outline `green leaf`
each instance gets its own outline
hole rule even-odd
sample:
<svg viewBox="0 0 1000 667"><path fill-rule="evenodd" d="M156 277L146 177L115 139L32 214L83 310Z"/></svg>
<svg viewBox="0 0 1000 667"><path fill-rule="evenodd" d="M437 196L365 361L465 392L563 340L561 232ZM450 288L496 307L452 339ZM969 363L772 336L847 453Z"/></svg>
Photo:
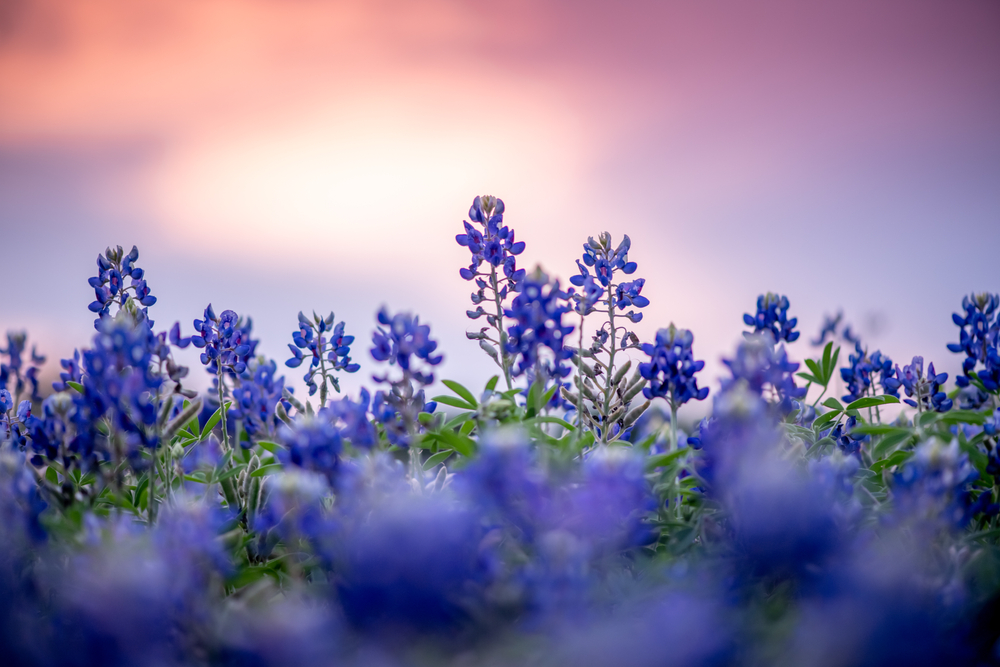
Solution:
<svg viewBox="0 0 1000 667"><path fill-rule="evenodd" d="M458 395L472 405L474 410L478 405L478 404L473 394L469 390L459 383L451 380L442 380L442 383Z"/></svg>
<svg viewBox="0 0 1000 667"><path fill-rule="evenodd" d="M436 438L442 441L464 456L471 457L476 448L476 443L471 438L453 431L440 431L433 434Z"/></svg>
<svg viewBox="0 0 1000 667"><path fill-rule="evenodd" d="M539 411L543 408L548 405L555 393L559 388L558 384L550 388L542 397L540 402Z"/></svg>
<svg viewBox="0 0 1000 667"><path fill-rule="evenodd" d="M827 380L832 376L831 359L831 353L833 344L833 340L827 343L824 349L821 362L822 374Z"/></svg>
<svg viewBox="0 0 1000 667"><path fill-rule="evenodd" d="M825 375L823 370L814 360L810 359L806 359L805 363L815 377L819 379L817 383L825 385Z"/></svg>
<svg viewBox="0 0 1000 667"><path fill-rule="evenodd" d="M795 375L801 378L807 381L807 382L814 383L819 385L823 385L824 383L812 375L804 372L800 372Z"/></svg>
<svg viewBox="0 0 1000 667"><path fill-rule="evenodd" d="M182 426L187 425L191 420L195 420L202 407L202 401L199 399L184 406L179 414L165 426L160 436L169 441L180 430Z"/></svg>
<svg viewBox="0 0 1000 667"><path fill-rule="evenodd" d="M646 464L646 470L652 470L659 467L664 467L675 461L686 454L689 453L690 449L686 447L670 453L656 455L648 457Z"/></svg>
<svg viewBox="0 0 1000 667"><path fill-rule="evenodd" d="M215 480L217 483L236 476L247 466L243 465L233 467L219 475Z"/></svg>
<svg viewBox="0 0 1000 667"><path fill-rule="evenodd" d="M839 355L841 348L838 346L833 352L833 353L829 367L829 374L832 378L833 373L836 369Z"/></svg>
<svg viewBox="0 0 1000 667"><path fill-rule="evenodd" d="M453 430L461 424L473 418L474 414L470 412L464 412L451 419L444 425L443 429Z"/></svg>
<svg viewBox="0 0 1000 667"><path fill-rule="evenodd" d="M908 434L912 432L908 429L889 425L873 424L862 424L854 427L851 432L866 435L885 435L898 432L902 432Z"/></svg>
<svg viewBox="0 0 1000 667"><path fill-rule="evenodd" d="M273 454L277 455L279 451L284 449L284 447L277 443L269 441L263 441L263 440L256 443L259 445L265 450Z"/></svg>
<svg viewBox="0 0 1000 667"><path fill-rule="evenodd" d="M221 419L222 414L221 412L223 408L221 406L209 419L202 430L202 433L209 433L218 424ZM227 412L232 403L227 401L224 405Z"/></svg>
<svg viewBox="0 0 1000 667"><path fill-rule="evenodd" d="M58 475L54 467L50 466L46 468L45 476L51 483L59 485Z"/></svg>
<svg viewBox="0 0 1000 667"><path fill-rule="evenodd" d="M497 385L499 379L499 375L494 375L486 384L485 389L490 392L494 391Z"/></svg>
<svg viewBox="0 0 1000 667"><path fill-rule="evenodd" d="M453 450L448 449L439 452L431 456L424 462L423 467L424 470L428 470L433 468L447 459L454 454Z"/></svg>
<svg viewBox="0 0 1000 667"><path fill-rule="evenodd" d="M545 423L556 424L570 431L575 431L575 426L560 418L548 416L538 416L524 421L527 423Z"/></svg>
<svg viewBox="0 0 1000 667"><path fill-rule="evenodd" d="M79 393L84 394L84 388L82 384L72 381L66 381L65 384L73 389Z"/></svg>
<svg viewBox="0 0 1000 667"><path fill-rule="evenodd" d="M528 393L526 404L533 414L537 412L540 407L538 399L542 389L540 382L536 381L532 383Z"/></svg>
<svg viewBox="0 0 1000 667"><path fill-rule="evenodd" d="M873 450L873 456L877 458L881 458L887 455L895 449L902 443L904 443L913 436L913 433L907 429L898 429L897 431L887 434L878 441Z"/></svg>
<svg viewBox="0 0 1000 667"><path fill-rule="evenodd" d="M462 426L459 432L462 435L468 436L475 427L475 422L471 420L467 420Z"/></svg>
<svg viewBox="0 0 1000 667"><path fill-rule="evenodd" d="M984 424L988 417L988 413L977 412L970 410L953 410L941 415L940 422L950 425L961 423L973 424L980 425Z"/></svg>
<svg viewBox="0 0 1000 667"><path fill-rule="evenodd" d="M831 411L816 418L813 423L813 428L817 433L825 427L828 423L833 421L839 417L840 413L837 411Z"/></svg>
<svg viewBox="0 0 1000 667"><path fill-rule="evenodd" d="M255 470L249 475L252 477L262 477L273 473L280 472L283 468L282 464L274 463L276 464L263 465Z"/></svg>
<svg viewBox="0 0 1000 667"><path fill-rule="evenodd" d="M876 473L880 472L884 469L901 464L911 457L914 453L911 451L898 451L884 459L875 462L871 465L870 470Z"/></svg>
<svg viewBox="0 0 1000 667"><path fill-rule="evenodd" d="M442 404L461 409L472 411L476 411L476 406L468 403L459 398L451 396L442 395L434 397L431 400Z"/></svg>
<svg viewBox="0 0 1000 667"><path fill-rule="evenodd" d="M831 409L839 412L843 412L844 408L842 404L836 399L831 397L826 400L821 404Z"/></svg>
<svg viewBox="0 0 1000 667"><path fill-rule="evenodd" d="M921 426L927 426L939 420L943 416L939 413L933 412L924 412L920 414L916 421Z"/></svg>
<svg viewBox="0 0 1000 667"><path fill-rule="evenodd" d="M889 404L898 403L900 402L898 398L887 395L880 395L882 396L865 397L855 400L848 405L845 410L853 410Z"/></svg>

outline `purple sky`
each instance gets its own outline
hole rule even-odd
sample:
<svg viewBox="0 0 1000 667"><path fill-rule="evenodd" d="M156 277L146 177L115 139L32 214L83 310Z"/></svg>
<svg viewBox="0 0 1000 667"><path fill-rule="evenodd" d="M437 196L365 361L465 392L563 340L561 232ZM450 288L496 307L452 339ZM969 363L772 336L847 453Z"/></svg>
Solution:
<svg viewBox="0 0 1000 667"><path fill-rule="evenodd" d="M50 356L48 372L91 336L87 279L106 244L137 245L157 303L152 314L158 324L189 323L209 303L252 315L265 352L282 360L298 309L334 310L357 336L362 372L344 383L351 392L373 372L366 346L378 306L415 310L431 323L447 359L441 374L478 386L490 373L486 357L464 335L469 288L456 271L468 260L453 239L474 195L488 193L505 198L508 222L528 245L522 263L568 278L587 235L629 233L651 305L639 330L647 336L672 321L695 332L695 350L712 378L739 339L742 315L765 290L788 294L805 334L790 352L801 359L824 313L842 309L869 343L901 362L918 353L954 372L959 363L943 346L958 336L949 316L966 292L1000 289L1000 9L996 2L447 2L103 1L89 3L9 2L0 9L0 214L7 296L0 305L0 328L26 328Z"/></svg>

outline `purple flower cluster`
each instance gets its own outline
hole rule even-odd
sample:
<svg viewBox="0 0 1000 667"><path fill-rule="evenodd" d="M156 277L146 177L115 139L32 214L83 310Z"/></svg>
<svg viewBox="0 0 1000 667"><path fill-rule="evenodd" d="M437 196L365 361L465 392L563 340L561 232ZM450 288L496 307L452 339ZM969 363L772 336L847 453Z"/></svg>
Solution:
<svg viewBox="0 0 1000 667"><path fill-rule="evenodd" d="M513 322L508 329L507 351L515 357L514 375L518 376L527 373L531 381L540 380L544 383L552 379L559 381L570 373L571 368L563 363L572 357L572 352L566 345L567 336L574 330L574 326L563 323L563 316L572 309L565 293L560 290L559 282L550 280L548 276L539 269L522 278L518 294L504 314Z"/></svg>
<svg viewBox="0 0 1000 667"><path fill-rule="evenodd" d="M328 380L339 393L339 380L327 371L327 362L331 371L358 372L360 365L351 361L350 354L350 346L356 338L345 334L345 322L336 322L332 311L325 319L314 314L311 320L300 311L298 315L299 330L292 333L293 343L288 346L294 356L285 362L289 368L299 367L305 358L302 350L308 350L310 357L309 369L304 377L311 396L321 387L321 404L325 404L327 391L326 387ZM320 385L315 381L318 374Z"/></svg>
<svg viewBox="0 0 1000 667"><path fill-rule="evenodd" d="M460 246L469 248L472 255L472 261L469 267L460 269L460 276L467 281L475 280L479 276L489 276L489 273L482 273L479 269L484 262L490 266L492 271L501 267L505 277L514 285L525 272L516 268L516 256L522 253L525 247L525 242L515 242L513 230L503 224L504 204L501 199L490 196L476 196L469 211L469 217L472 223L478 224L482 229L478 229L467 221L462 221L466 232L455 237ZM485 288L484 284L479 286L481 290Z"/></svg>
<svg viewBox="0 0 1000 667"><path fill-rule="evenodd" d="M694 361L692 350L693 334L688 330L675 328L672 323L669 328L659 330L656 335L655 345L643 344L641 349L651 358L649 362L639 364L639 370L643 378L650 382L643 390L644 396L650 400L657 397L666 398L674 408L692 400L704 400L709 392L707 387L699 388L695 376L704 366L704 361Z"/></svg>
<svg viewBox="0 0 1000 667"><path fill-rule="evenodd" d="M744 314L743 318L746 325L754 328L750 334L761 334L766 332L774 343L784 341L790 343L799 338L801 332L793 331L797 323L797 318L786 316L790 304L787 297L769 292L758 297L756 315Z"/></svg>
<svg viewBox="0 0 1000 667"><path fill-rule="evenodd" d="M95 291L95 300L89 306L90 311L98 315L95 327L101 319L109 318L112 304L124 309L134 298L144 309L156 303L156 297L152 296L145 280L143 269L134 266L139 254L136 246L126 255L120 245L114 249L108 248L104 254L99 254L97 261L99 270L98 275L89 279L89 284ZM130 284L125 286L125 278L130 278Z"/></svg>
<svg viewBox="0 0 1000 667"><path fill-rule="evenodd" d="M251 324L248 320L245 324L233 310L225 310L217 317L210 303L204 311L204 319L194 319L194 328L197 335L190 337L190 343L197 348L204 350L200 358L211 374L229 373L239 375L246 370L248 360L254 355L257 343L249 337Z"/></svg>
<svg viewBox="0 0 1000 667"><path fill-rule="evenodd" d="M960 387L967 387L972 380L977 380L987 392L996 393L1000 390L1000 320L997 316L1000 305L1000 295L985 293L963 297L962 305L966 315L953 314L953 320L960 329L960 342L947 344L951 352L967 354L963 364L963 375L956 378L956 384ZM983 370L973 373L977 365L983 365Z"/></svg>

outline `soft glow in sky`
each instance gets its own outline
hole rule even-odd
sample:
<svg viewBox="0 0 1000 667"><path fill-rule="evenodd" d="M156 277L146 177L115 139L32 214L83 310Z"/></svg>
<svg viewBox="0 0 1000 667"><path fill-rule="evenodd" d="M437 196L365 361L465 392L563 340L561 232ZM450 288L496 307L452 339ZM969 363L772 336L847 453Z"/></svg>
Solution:
<svg viewBox="0 0 1000 667"><path fill-rule="evenodd" d="M714 375L739 338L741 316L763 290L787 293L806 333L791 354L802 359L823 314L841 309L869 343L901 362L918 353L953 371L958 362L943 346L957 336L949 317L966 292L998 289L1000 223L1000 6L988 1L762 2L566 2L175 0L14 1L0 5L0 231L4 237L5 299L0 304L0 328L27 328L50 355L47 373L90 336L89 287L95 256L108 244L139 245L160 325L180 320L187 330L206 303L252 315L265 352L281 360L298 310L334 311L360 339L355 354L364 369L344 384L351 392L371 376L367 339L378 306L415 310L431 323L447 359L442 374L478 386L487 376L487 358L464 336L469 287L456 273L467 257L453 241L474 195L488 193L505 198L509 223L529 246L520 263L568 278L587 235L629 233L651 305L638 331L647 336L672 321L695 332L695 349Z"/></svg>

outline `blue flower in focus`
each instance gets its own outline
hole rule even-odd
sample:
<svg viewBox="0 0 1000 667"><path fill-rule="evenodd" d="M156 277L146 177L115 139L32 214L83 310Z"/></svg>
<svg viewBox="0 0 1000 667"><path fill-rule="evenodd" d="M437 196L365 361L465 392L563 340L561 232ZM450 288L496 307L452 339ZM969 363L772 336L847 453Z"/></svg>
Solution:
<svg viewBox="0 0 1000 667"><path fill-rule="evenodd" d="M649 362L639 364L639 372L650 384L643 389L643 395L650 400L657 397L664 397L676 408L692 399L703 400L708 396L709 391L707 387L699 388L695 374L703 369L705 361L695 361L692 352L693 335L689 330L676 328L672 323L669 328L659 330L656 335L655 345L643 344L642 349L650 358Z"/></svg>
<svg viewBox="0 0 1000 667"><path fill-rule="evenodd" d="M855 354L849 355L849 367L840 369L841 375L847 387L848 393L841 398L848 402L852 402L864 396L875 395L874 383L877 375L884 394L898 398L898 392L901 382L894 376L893 361L878 350L870 355L857 343L855 350Z"/></svg>
<svg viewBox="0 0 1000 667"><path fill-rule="evenodd" d="M960 329L960 343L950 343L947 347L951 352L967 354L963 364L963 375L956 378L956 384L960 387L969 386L970 379L977 378L988 392L1000 392L1000 354L997 349L1000 338L1000 320L997 316L1000 305L1000 295L984 293L978 295L974 294L963 298L962 305L966 315L953 314L953 320ZM983 365L984 369L973 375L976 365Z"/></svg>
<svg viewBox="0 0 1000 667"><path fill-rule="evenodd" d="M793 342L799 338L801 332L793 331L797 323L797 318L788 318L787 313L789 306L789 301L787 297L768 292L766 295L759 295L757 302L757 311L755 315L743 314L744 321L747 326L753 327L751 334L760 334L767 331L775 343L780 341Z"/></svg>
<svg viewBox="0 0 1000 667"><path fill-rule="evenodd" d="M460 269L461 278L472 281L478 276L489 276L491 273L481 273L478 268L485 262L491 267L491 271L501 267L504 275L512 284L517 282L525 272L516 268L516 256L522 253L525 247L525 242L515 242L513 230L503 224L504 203L501 199L490 196L477 196L469 210L469 219L482 227L481 231L467 221L463 221L465 234L456 235L456 240L461 246L469 248L472 255L472 261L469 267Z"/></svg>
<svg viewBox="0 0 1000 667"><path fill-rule="evenodd" d="M354 341L354 336L345 335L345 322L336 322L332 311L325 319L314 314L311 320L300 311L298 317L300 329L292 334L293 342L289 347L293 356L285 362L290 369L302 365L305 355L302 350L307 350L310 356L309 370L304 376L310 395L314 395L320 386L321 404L325 404L327 391L326 387L328 380L339 394L339 379L328 373L329 370L353 373L360 369L360 365L351 361L350 354L350 346ZM318 375L320 385L315 381Z"/></svg>
<svg viewBox="0 0 1000 667"><path fill-rule="evenodd" d="M929 367L927 377L924 376L923 357L915 356L910 365L906 365L902 369L896 364L896 378L901 384L908 398L904 399L905 403L920 410L932 410L938 412L947 412L952 408L953 402L940 388L948 378L948 373L935 373L933 362Z"/></svg>
<svg viewBox="0 0 1000 667"><path fill-rule="evenodd" d="M628 252L631 246L630 238L626 235L617 247L612 248L611 235L604 231L596 240L590 236L584 246L583 262L576 260L580 273L571 277L569 282L577 287L585 287L587 301L593 299L592 305L602 305L607 309L643 308L649 305L649 300L640 294L644 284L644 279L618 283L614 282L616 273L631 275L637 270L637 263L628 260ZM630 310L622 314L633 322L639 322L642 318L642 313ZM606 294L611 287L611 295ZM595 272L591 276L590 268ZM600 288L600 297L596 296Z"/></svg>
<svg viewBox="0 0 1000 667"><path fill-rule="evenodd" d="M98 256L97 262L99 270L98 275L89 279L89 284L95 291L95 299L88 308L99 316L95 323L111 316L110 307L115 304L119 309L124 308L132 300L139 303L144 309L156 303L156 297L151 295L149 288L144 278L144 270L135 266L139 254L136 246L126 255L120 245L115 249L108 248L104 254ZM130 284L125 286L125 278L130 279Z"/></svg>
<svg viewBox="0 0 1000 667"><path fill-rule="evenodd" d="M204 311L204 320L194 319L194 328L198 335L194 336L190 339L191 344L204 351L201 355L201 361L212 374L230 373L240 376L247 368L247 362L254 354L257 342L250 338L251 323L242 321L233 310L225 310L217 317L210 303Z"/></svg>

